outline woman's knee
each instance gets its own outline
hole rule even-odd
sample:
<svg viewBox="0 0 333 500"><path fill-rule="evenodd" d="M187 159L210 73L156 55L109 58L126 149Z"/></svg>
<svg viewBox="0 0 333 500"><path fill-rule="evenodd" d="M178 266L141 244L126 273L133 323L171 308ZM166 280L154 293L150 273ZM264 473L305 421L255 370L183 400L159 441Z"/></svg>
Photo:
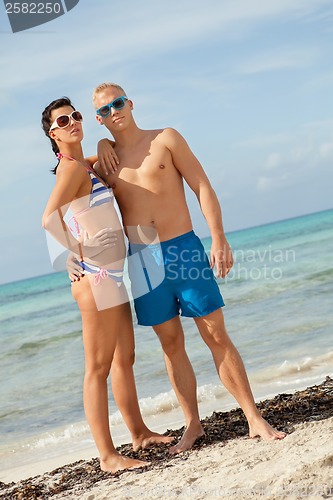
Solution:
<svg viewBox="0 0 333 500"><path fill-rule="evenodd" d="M112 368L115 369L121 369L129 367L133 367L135 360L135 350L133 349L127 349L125 350L116 348L112 364Z"/></svg>
<svg viewBox="0 0 333 500"><path fill-rule="evenodd" d="M106 380L109 376L111 368L111 361L104 361L92 360L94 361L86 362L85 374L85 378L87 379L91 379Z"/></svg>

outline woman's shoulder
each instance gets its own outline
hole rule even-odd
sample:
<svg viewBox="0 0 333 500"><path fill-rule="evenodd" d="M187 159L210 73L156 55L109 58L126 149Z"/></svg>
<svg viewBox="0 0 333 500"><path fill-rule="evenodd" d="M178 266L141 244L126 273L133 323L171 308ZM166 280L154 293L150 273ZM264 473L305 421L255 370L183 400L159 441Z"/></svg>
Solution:
<svg viewBox="0 0 333 500"><path fill-rule="evenodd" d="M74 175L82 178L86 177L86 170L84 166L79 161L75 160L76 159L72 160L66 158L62 158L58 166L56 175L62 177L70 177Z"/></svg>
<svg viewBox="0 0 333 500"><path fill-rule="evenodd" d="M62 159L59 164L56 174L56 182L58 186L62 186L67 189L70 185L71 190L79 189L84 186L90 186L91 181L83 165L79 162L75 160Z"/></svg>

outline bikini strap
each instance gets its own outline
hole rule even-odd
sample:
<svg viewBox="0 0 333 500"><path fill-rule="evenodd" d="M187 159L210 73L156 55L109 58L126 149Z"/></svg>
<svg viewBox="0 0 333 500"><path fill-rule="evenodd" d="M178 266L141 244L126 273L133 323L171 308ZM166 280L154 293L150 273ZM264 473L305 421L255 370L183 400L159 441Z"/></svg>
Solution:
<svg viewBox="0 0 333 500"><path fill-rule="evenodd" d="M85 165L79 161L72 157L68 155L64 154L60 152L56 154L57 159L60 160L63 158L70 159L68 160L74 161L78 161L87 171L94 172L90 165L88 166Z"/></svg>
<svg viewBox="0 0 333 500"><path fill-rule="evenodd" d="M69 159L73 161L75 161L75 159L71 157L60 152L59 151L56 155L57 159L60 160L63 158L65 158Z"/></svg>
<svg viewBox="0 0 333 500"><path fill-rule="evenodd" d="M71 157L71 156L64 154L60 152L56 154L57 159L60 160L63 158L65 158L74 161L78 161L87 171L92 173L92 174L96 175L96 174L93 168L89 165L90 166L85 165L79 161L74 158Z"/></svg>
<svg viewBox="0 0 333 500"><path fill-rule="evenodd" d="M108 185L104 183L106 182L105 181L101 179L101 178L89 164L89 166L82 164L84 163L79 162L86 170L89 173L93 174L96 178L100 180L104 186L108 189ZM78 161L71 157L60 152L56 154L56 156L59 161L63 158L65 158L74 161Z"/></svg>

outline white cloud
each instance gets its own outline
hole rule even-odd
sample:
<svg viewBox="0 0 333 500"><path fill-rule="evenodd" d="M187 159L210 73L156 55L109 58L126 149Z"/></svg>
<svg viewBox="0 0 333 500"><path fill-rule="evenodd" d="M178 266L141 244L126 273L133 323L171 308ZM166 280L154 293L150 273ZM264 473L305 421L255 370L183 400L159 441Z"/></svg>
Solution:
<svg viewBox="0 0 333 500"><path fill-rule="evenodd" d="M205 0L172 0L165 2L126 0L119 7L108 0L81 3L67 15L39 29L16 35L0 33L5 49L0 54L0 104L5 110L6 121L0 133L3 169L4 173L0 188L4 205L11 213L9 232L13 234L23 230L33 236L40 230L40 215L55 179L47 172L53 165L53 155L39 126L40 112L48 101L65 91L86 116L84 150L88 155L94 151L97 136L105 131L94 122L91 101L91 86L106 78L122 82L135 99L135 115L139 124L149 128L166 124L175 126L184 132L193 149L208 167L210 178L227 211L240 200L249 206L268 198L274 202L286 186L292 186L290 197L301 192L300 183L312 185L315 178L326 188L322 175L330 170L332 149L329 120L320 120L328 114L306 109L306 116L319 122L310 122L297 130L278 113L268 115L254 87L244 85L244 80L232 70L234 66L255 75L253 82L261 82L267 71L308 67L321 55L323 75L330 75L329 58L325 59L325 41L318 35L321 25L312 24L317 14L326 22L331 0ZM196 95L202 88L210 98L206 121L201 120ZM22 258L31 253L38 259L47 252L31 246L29 242L22 250ZM245 214L240 215L236 226L257 223L256 219ZM197 200L192 200L194 220L197 224L200 216ZM123 22L118 23L114 16L117 7L124 13ZM251 105L258 107L258 115L246 106L251 91ZM250 60L236 66L245 53L253 54ZM309 85L307 98L311 99L318 90ZM290 92L291 100L298 91L291 80ZM258 134L257 130L281 130L274 134ZM314 28L313 37L305 38L302 24L309 33ZM273 27L272 44L268 44L267 32ZM259 121L267 116L275 118L266 124ZM236 137L249 137L246 141L236 144ZM274 214L269 208L265 214L266 221ZM20 207L11 206L17 198L22 201ZM41 272L38 266L30 268L29 273ZM241 117L251 112L251 123ZM8 269L16 263L6 261ZM295 110L302 112L297 100ZM8 186L15 188L15 198ZM25 199L26 191L32 195ZM276 44L281 48L273 51ZM307 142L312 149L306 149Z"/></svg>
<svg viewBox="0 0 333 500"><path fill-rule="evenodd" d="M320 145L319 150L319 158L325 160L329 160L333 162L333 138L332 141L328 143L324 143Z"/></svg>
<svg viewBox="0 0 333 500"><path fill-rule="evenodd" d="M304 68L312 65L318 57L318 51L310 47L301 49L289 47L284 47L286 48L276 50L266 51L242 62L236 69L240 74L252 74L261 73L269 71L274 71L290 69Z"/></svg>
<svg viewBox="0 0 333 500"><path fill-rule="evenodd" d="M333 161L333 120L323 120L315 122L309 122L301 126L288 135L289 140L284 142L280 140L280 148L276 148L277 144L273 139L282 139L277 136L263 136L259 139L246 141L248 147L255 145L265 147L274 145L275 150L267 153L266 158L262 163L261 170L257 168L254 174L256 177L256 190L261 193L276 191L287 186L293 186L296 190L300 184L308 183L310 184L319 177L325 179L328 175L331 177L331 169ZM327 141L322 139L327 137Z"/></svg>
<svg viewBox="0 0 333 500"><path fill-rule="evenodd" d="M81 78L87 73L122 64L150 55L163 54L194 43L207 39L207 33L224 38L232 36L234 29L239 29L241 25L252 26L278 18L294 16L304 16L330 4L329 0L308 0L305 5L304 0L271 0L264 2L260 0L227 0L219 2L215 0L206 0L203 12L202 0L195 0L180 2L172 0L167 4L148 0L141 1L139 10L136 0L126 2L126 25L112 22L113 11L108 0L99 4L85 5L79 13L85 18L80 20L80 25L88 24L98 15L98 31L92 30L84 36L73 36L73 22L75 18L75 11L52 22L53 29L58 32L30 32L28 37L25 33L12 35L0 62L2 78L0 82L0 92L4 90L22 88L22 85L41 86L48 82L59 81L63 78L68 78L68 72ZM288 67L297 63L297 55L301 65L307 64L313 55L295 51L277 58L273 66ZM270 68L269 60L254 61L247 69L248 72L257 72ZM20 78L16 78L19 67ZM126 37L124 31L126 27Z"/></svg>
<svg viewBox="0 0 333 500"><path fill-rule="evenodd" d="M40 145L44 144L43 132L36 126L22 126L12 127L0 130L0 142L2 146L1 160L2 164L6 166L2 173L2 178L0 186L0 191L5 190L9 186L13 187L15 184L22 187L26 178L33 176L38 176L38 168L44 161L47 166L50 162L50 157L47 146L43 150ZM45 137L45 143L47 144L47 140Z"/></svg>
<svg viewBox="0 0 333 500"><path fill-rule="evenodd" d="M270 177L266 176L259 176L256 183L256 187L257 191L262 192L276 191L287 183L289 177L288 173L284 173L283 175L279 175Z"/></svg>
<svg viewBox="0 0 333 500"><path fill-rule="evenodd" d="M303 124L302 127L306 129L322 129L323 131L332 130L333 132L333 119L326 119L324 120L320 120L308 122Z"/></svg>
<svg viewBox="0 0 333 500"><path fill-rule="evenodd" d="M279 153L271 153L267 158L265 166L267 170L273 170L275 169L282 163L283 159L282 155Z"/></svg>
<svg viewBox="0 0 333 500"><path fill-rule="evenodd" d="M233 147L238 148L238 147L249 148L263 148L272 145L279 144L281 145L290 143L293 140L291 134L287 132L280 132L282 133L270 134L260 134L250 138L243 141L238 142L234 143Z"/></svg>
<svg viewBox="0 0 333 500"><path fill-rule="evenodd" d="M306 88L317 87L321 87L330 86L330 88L333 84L333 71L325 71L327 72L322 72L318 74L313 78L309 79L305 84ZM330 56L331 58L331 53Z"/></svg>

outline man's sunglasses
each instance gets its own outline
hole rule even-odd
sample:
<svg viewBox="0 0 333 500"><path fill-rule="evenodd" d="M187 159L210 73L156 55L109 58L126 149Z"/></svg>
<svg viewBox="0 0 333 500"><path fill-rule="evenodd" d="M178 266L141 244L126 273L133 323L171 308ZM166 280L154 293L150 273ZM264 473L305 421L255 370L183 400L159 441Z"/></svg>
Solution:
<svg viewBox="0 0 333 500"><path fill-rule="evenodd" d="M109 116L111 112L111 110L112 106L115 110L119 110L122 109L125 105L125 104L128 99L126 96L122 96L115 99L111 102L108 104L101 107L96 111L97 115L102 116L100 117L105 118Z"/></svg>
<svg viewBox="0 0 333 500"><path fill-rule="evenodd" d="M50 128L50 131L55 128L63 128L67 127L70 123L71 119L78 123L83 121L83 117L81 113L78 111L74 111L69 115L62 115L56 118Z"/></svg>

